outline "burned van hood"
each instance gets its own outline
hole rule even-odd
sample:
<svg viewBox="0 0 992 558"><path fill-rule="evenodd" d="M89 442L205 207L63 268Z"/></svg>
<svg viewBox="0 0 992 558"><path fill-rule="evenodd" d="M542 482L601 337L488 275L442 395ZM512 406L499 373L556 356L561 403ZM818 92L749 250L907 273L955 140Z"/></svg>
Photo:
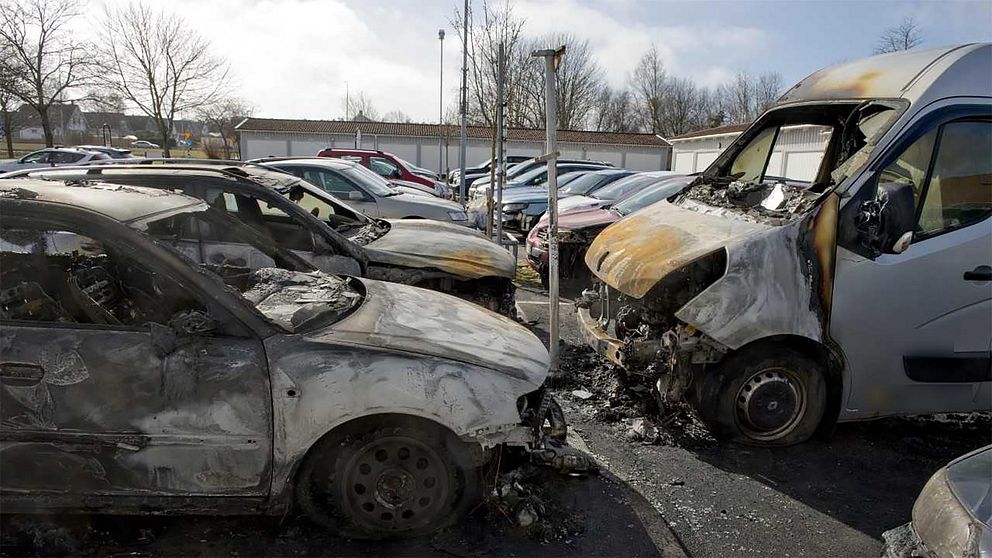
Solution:
<svg viewBox="0 0 992 558"><path fill-rule="evenodd" d="M464 226L429 220L408 219L404 220L390 220L390 232L363 247L371 262L408 267L438 269L461 278L472 279L495 276L513 279L515 272L515 261L509 252L489 240L481 233Z"/></svg>
<svg viewBox="0 0 992 558"><path fill-rule="evenodd" d="M585 207L563 212L559 217L559 228L570 230L579 230L591 227L605 226L620 220L620 214L606 207Z"/></svg>
<svg viewBox="0 0 992 558"><path fill-rule="evenodd" d="M663 201L640 210L608 227L598 235L587 251L585 261L589 269L601 280L613 288L631 297L640 299L660 280L670 273L701 257L773 228L767 225L739 220L732 217L701 213Z"/></svg>
<svg viewBox="0 0 992 558"><path fill-rule="evenodd" d="M367 293L362 305L345 318L314 334L316 341L340 342L391 351L400 351L461 362L496 370L536 386L544 382L549 366L549 356L542 342L531 332L512 320L488 311L479 306L449 295L411 286L361 279Z"/></svg>

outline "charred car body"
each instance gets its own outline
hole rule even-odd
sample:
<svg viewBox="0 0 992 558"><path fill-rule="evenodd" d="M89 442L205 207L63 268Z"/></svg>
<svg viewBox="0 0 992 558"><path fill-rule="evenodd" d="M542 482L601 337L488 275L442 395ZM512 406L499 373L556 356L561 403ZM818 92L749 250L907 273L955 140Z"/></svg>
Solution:
<svg viewBox="0 0 992 558"><path fill-rule="evenodd" d="M521 325L454 297L410 286L325 274L224 212L195 198L158 189L85 182L70 185L27 179L1 183L0 276L0 499L5 513L59 510L113 513L284 513L295 501L315 520L359 537L422 532L458 518L479 492L480 468L497 445L536 449L551 436L562 437L564 425L556 421L546 430L536 416L561 417L542 387L549 360L542 343ZM233 260L198 265L157 238L186 227L225 227L247 240L267 265L257 270Z"/></svg>
<svg viewBox="0 0 992 558"><path fill-rule="evenodd" d="M754 444L779 445L797 443L838 420L859 420L894 414L969 411L991 407L992 292L992 160L992 45L982 44L877 56L816 72L788 91L678 197L649 207L605 229L590 246L584 261L601 284L582 301L579 313L588 342L630 372L655 378L660 404L665 408L686 395L715 434ZM788 165L776 141L780 130L800 126L821 142L822 152L815 165Z"/></svg>
<svg viewBox="0 0 992 558"><path fill-rule="evenodd" d="M94 180L182 191L228 211L263 234L315 264L321 270L420 286L457 295L509 316L514 315L514 285L515 262L508 252L485 239L480 233L458 225L428 220L387 220L370 218L353 209L322 189L285 172L256 164L240 166L209 165L175 162L153 165L118 165L17 173L5 177L12 179L27 176L59 181ZM233 258L251 258L237 238L225 231L210 229L187 238L174 239L174 243L197 261Z"/></svg>

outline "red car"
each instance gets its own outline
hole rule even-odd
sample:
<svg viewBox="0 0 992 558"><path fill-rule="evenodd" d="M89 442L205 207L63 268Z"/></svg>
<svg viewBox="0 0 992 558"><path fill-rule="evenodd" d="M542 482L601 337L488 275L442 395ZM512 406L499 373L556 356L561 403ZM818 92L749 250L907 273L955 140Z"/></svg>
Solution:
<svg viewBox="0 0 992 558"><path fill-rule="evenodd" d="M348 149L326 148L317 153L317 157L327 157L340 158L358 163L373 171L388 180L401 180L419 184L429 187L437 192L439 183L436 174L428 170L420 168L405 160L392 154L383 151L360 149Z"/></svg>

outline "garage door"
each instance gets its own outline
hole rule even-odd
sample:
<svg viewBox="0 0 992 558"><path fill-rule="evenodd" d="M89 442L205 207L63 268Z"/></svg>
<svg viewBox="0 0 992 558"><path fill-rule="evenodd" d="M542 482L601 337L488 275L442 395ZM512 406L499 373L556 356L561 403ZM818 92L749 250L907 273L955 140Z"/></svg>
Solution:
<svg viewBox="0 0 992 558"><path fill-rule="evenodd" d="M674 155L672 171L683 173L691 173L695 171L694 166L694 152L676 152Z"/></svg>

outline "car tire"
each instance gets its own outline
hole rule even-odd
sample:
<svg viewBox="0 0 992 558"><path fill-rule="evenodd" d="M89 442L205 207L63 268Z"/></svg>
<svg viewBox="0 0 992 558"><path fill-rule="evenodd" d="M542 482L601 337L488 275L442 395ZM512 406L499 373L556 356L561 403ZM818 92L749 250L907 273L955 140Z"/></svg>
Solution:
<svg viewBox="0 0 992 558"><path fill-rule="evenodd" d="M297 502L310 519L346 537L364 539L379 539L423 535L447 526L462 518L479 498L482 483L480 470L473 463L468 446L448 430L432 422L414 417L389 416L360 422L326 438L307 456L297 477L296 490Z"/></svg>
<svg viewBox="0 0 992 558"><path fill-rule="evenodd" d="M773 447L789 446L803 442L813 435L825 413L827 394L825 375L816 360L792 348L761 345L744 349L730 356L713 368L696 375L693 387L693 396L696 409L702 419L716 437L750 445Z"/></svg>

